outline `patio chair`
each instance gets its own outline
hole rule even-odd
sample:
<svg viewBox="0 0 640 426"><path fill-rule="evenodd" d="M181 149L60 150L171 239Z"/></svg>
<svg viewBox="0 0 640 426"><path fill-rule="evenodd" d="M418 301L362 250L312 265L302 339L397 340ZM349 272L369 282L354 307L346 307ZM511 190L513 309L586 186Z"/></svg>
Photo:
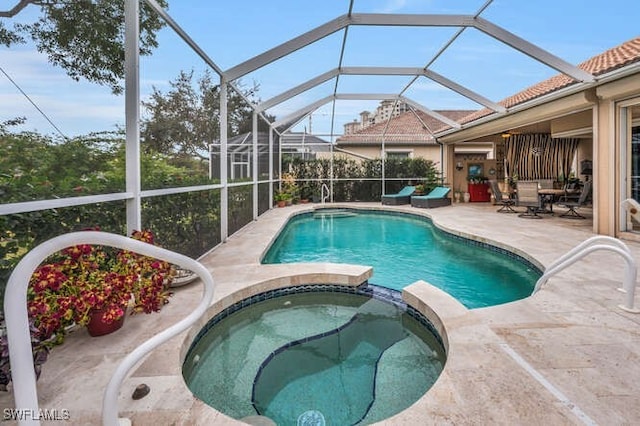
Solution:
<svg viewBox="0 0 640 426"><path fill-rule="evenodd" d="M513 208L515 201L509 197L504 195L501 191L499 187L498 182L494 180L490 180L490 187L495 199L496 203L500 204L502 206L496 212L509 213L517 213Z"/></svg>
<svg viewBox="0 0 640 426"><path fill-rule="evenodd" d="M396 205L409 204L411 195L415 190L415 186L406 186L397 193L395 194L386 194L382 196L382 205Z"/></svg>
<svg viewBox="0 0 640 426"><path fill-rule="evenodd" d="M411 196L411 207L428 208L432 208L446 206L451 205L451 200L448 196L451 189L446 187L435 187L429 194L422 196Z"/></svg>
<svg viewBox="0 0 640 426"><path fill-rule="evenodd" d="M538 181L517 181L517 205L522 206L527 208L527 210L519 215L519 217L537 219L543 218L538 213L542 206L540 197L538 193Z"/></svg>
<svg viewBox="0 0 640 426"><path fill-rule="evenodd" d="M572 181L564 184L563 188L564 194L558 198L558 202L574 201L578 201L580 194L580 185L577 181Z"/></svg>
<svg viewBox="0 0 640 426"><path fill-rule="evenodd" d="M582 191L578 200L574 201L563 201L556 204L560 206L568 208L567 211L560 215L560 217L575 219L584 219L586 218L575 210L585 205L586 205L590 195L592 184L591 180L584 183Z"/></svg>

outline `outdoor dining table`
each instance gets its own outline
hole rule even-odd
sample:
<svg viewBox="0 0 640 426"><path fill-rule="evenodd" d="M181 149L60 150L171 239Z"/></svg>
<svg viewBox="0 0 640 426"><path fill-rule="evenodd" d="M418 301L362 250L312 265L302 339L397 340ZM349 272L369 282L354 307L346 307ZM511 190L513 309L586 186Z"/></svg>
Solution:
<svg viewBox="0 0 640 426"><path fill-rule="evenodd" d="M543 207L548 203L549 209L544 211L553 214L553 203L557 201L559 198L561 196L572 193L574 191L568 191L564 189L546 188L538 188L538 194L540 198Z"/></svg>

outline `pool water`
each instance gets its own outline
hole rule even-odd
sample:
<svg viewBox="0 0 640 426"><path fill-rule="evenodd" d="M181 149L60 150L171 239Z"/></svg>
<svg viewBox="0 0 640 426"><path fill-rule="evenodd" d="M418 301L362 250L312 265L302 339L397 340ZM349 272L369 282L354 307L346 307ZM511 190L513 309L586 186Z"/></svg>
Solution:
<svg viewBox="0 0 640 426"><path fill-rule="evenodd" d="M398 290L418 280L423 280L449 293L468 308L476 308L496 305L521 299L530 295L541 272L528 262L500 250L492 250L489 246L452 236L434 226L430 220L414 215L367 211L318 209L315 213L300 214L291 219L263 258L262 263L324 262L357 264L373 266L373 276L369 282L385 287Z"/></svg>
<svg viewBox="0 0 640 426"><path fill-rule="evenodd" d="M441 373L445 360L444 350L440 339L401 306L358 294L327 292L308 292L275 297L245 307L219 320L191 346L183 367L183 374L189 387L196 396L214 408L237 419L258 414L269 417L279 425L296 425L299 419L310 421L312 417L323 417L328 425L369 424L390 417L411 405L431 387Z"/></svg>

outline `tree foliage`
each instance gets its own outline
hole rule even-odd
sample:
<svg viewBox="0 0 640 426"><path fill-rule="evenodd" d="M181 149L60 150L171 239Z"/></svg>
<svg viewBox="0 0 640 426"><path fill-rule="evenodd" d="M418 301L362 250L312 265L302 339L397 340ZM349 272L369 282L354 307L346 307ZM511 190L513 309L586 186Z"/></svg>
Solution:
<svg viewBox="0 0 640 426"><path fill-rule="evenodd" d="M4 204L46 199L119 192L125 189L125 145L123 132L109 132L92 134L68 140L60 140L30 132L10 133L0 126L0 202ZM8 275L25 253L38 244L60 234L98 226L105 231L123 234L126 230L125 201L115 201L41 210L24 213L0 215L0 301ZM151 227L164 247L196 257L208 250L220 241L218 213L219 190L212 190L143 198L144 227ZM141 161L143 185L148 188L162 188L180 186L191 186L209 182L208 177L193 163L172 164L172 159L160 154L143 155Z"/></svg>
<svg viewBox="0 0 640 426"><path fill-rule="evenodd" d="M141 133L143 141L143 149L147 152L155 152L205 158L209 144L220 139L220 86L214 82L211 74L207 71L194 83L194 72L181 71L180 75L170 83L170 90L166 93L155 87L148 101L143 102L147 117L141 121ZM228 107L228 136L244 133L252 130L252 108L243 98L255 99L258 89L257 84L246 90L239 85L242 95L231 89L227 91Z"/></svg>
<svg viewBox="0 0 640 426"><path fill-rule="evenodd" d="M98 133L63 141L31 132L13 134L0 130L0 192L3 202L17 202L68 196L120 191L124 189L124 165L117 166L118 153L122 148L123 141L122 134L112 132ZM120 167L122 171L114 175L114 170ZM118 174L122 175L122 179L114 178Z"/></svg>
<svg viewBox="0 0 640 426"><path fill-rule="evenodd" d="M12 45L25 42L28 38L33 41L40 52L45 53L51 63L64 69L68 75L76 81L84 78L90 81L110 86L114 93L122 92L122 80L124 76L124 0L78 0L74 1L60 0L16 0L16 5L8 11L0 11L0 43L8 47ZM165 25L154 11L143 1L140 10L140 55L149 55L153 49L157 47L156 32ZM29 5L39 6L42 13L34 23L15 23L9 28L5 19L15 17ZM168 6L167 0L158 0L158 4L164 8Z"/></svg>
<svg viewBox="0 0 640 426"><path fill-rule="evenodd" d="M287 170L297 179L303 197L314 196L320 196L322 183L329 185L331 177L338 180L333 182L333 197L335 201L341 202L364 201L380 201L382 188L380 180L382 176L382 159L374 159L358 161L344 156L335 156L332 162L330 158L318 158L314 160L304 160L299 157L284 155L282 169ZM420 158L390 159L384 159L386 184L385 189L387 193L396 193L406 185L424 184L428 191L441 184L442 179L434 161Z"/></svg>

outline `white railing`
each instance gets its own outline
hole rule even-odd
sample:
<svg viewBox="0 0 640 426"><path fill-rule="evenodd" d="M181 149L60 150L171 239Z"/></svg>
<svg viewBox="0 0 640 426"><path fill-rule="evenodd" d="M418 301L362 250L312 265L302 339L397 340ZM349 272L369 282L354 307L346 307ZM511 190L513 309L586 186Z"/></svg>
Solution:
<svg viewBox="0 0 640 426"><path fill-rule="evenodd" d="M91 244L106 245L165 260L197 274L203 280L204 288L202 300L195 310L185 318L146 341L123 359L115 371L104 392L102 417L104 425L115 426L119 424L117 404L118 393L122 383L131 368L153 349L185 330L204 314L211 303L214 285L213 280L208 270L200 263L186 256L124 236L96 231L84 231L62 235L49 240L32 249L17 265L9 278L5 292L4 307L15 403L15 409L38 413L39 409L27 311L27 289L31 275L44 259L62 249L79 244ZM20 425L40 425L39 419L20 420Z"/></svg>
<svg viewBox="0 0 640 426"><path fill-rule="evenodd" d="M322 204L324 204L326 200L326 199L330 197L330 189L325 182L324 184L323 182L321 189L321 200ZM326 196L325 193L325 188L326 190Z"/></svg>
<svg viewBox="0 0 640 426"><path fill-rule="evenodd" d="M631 313L640 313L640 310L634 308L634 303L637 272L637 265L628 247L621 241L612 237L599 235L590 238L575 247L547 267L544 273L536 283L533 291L533 295L548 281L550 277L558 273L594 251L603 250L611 251L620 254L625 261L625 267L623 279L623 286L617 290L626 293L626 300L624 305L619 305L620 308Z"/></svg>

